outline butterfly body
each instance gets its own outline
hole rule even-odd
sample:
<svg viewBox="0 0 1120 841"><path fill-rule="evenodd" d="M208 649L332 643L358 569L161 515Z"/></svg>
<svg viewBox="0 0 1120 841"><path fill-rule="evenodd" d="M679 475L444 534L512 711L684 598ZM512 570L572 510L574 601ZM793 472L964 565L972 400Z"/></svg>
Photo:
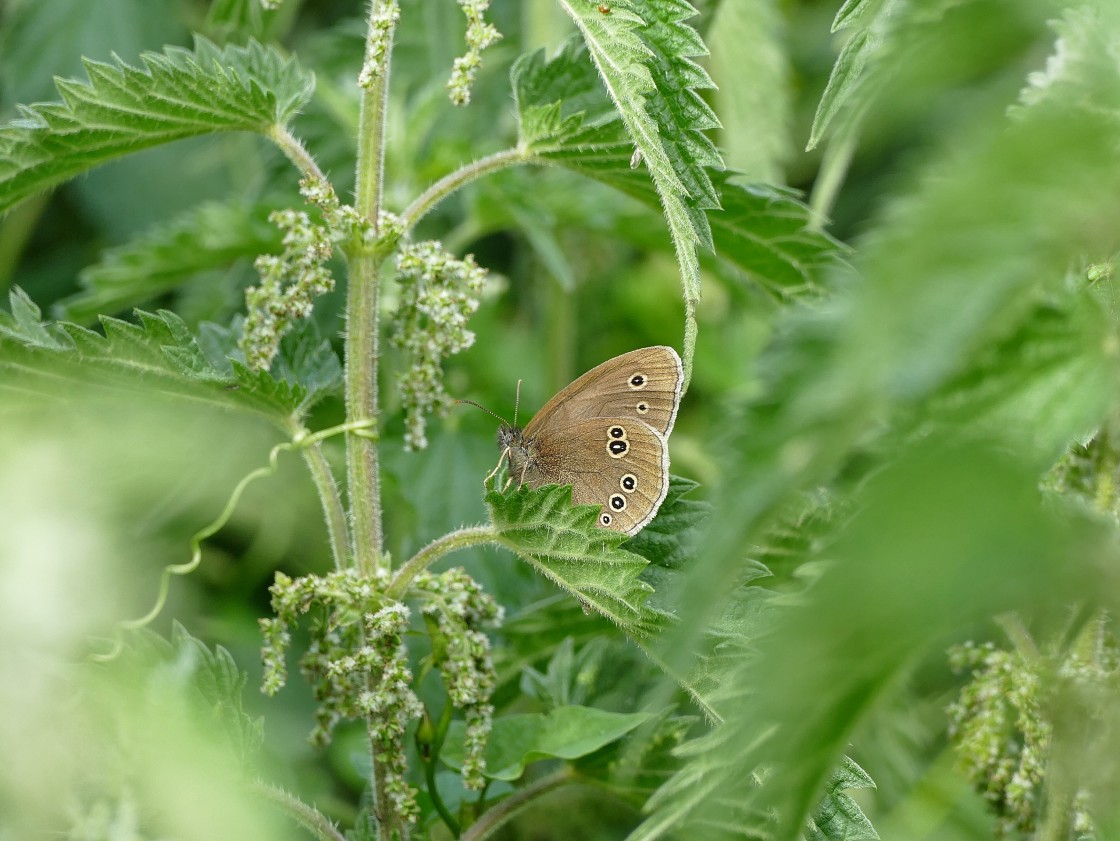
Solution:
<svg viewBox="0 0 1120 841"><path fill-rule="evenodd" d="M551 399L524 428L503 423L498 436L499 447L508 455L511 480L534 488L547 484L571 484L574 504L597 504L602 507L596 523L602 527L634 535L654 517L667 492L669 481L668 436L675 420L683 378L680 360L673 348L657 346L636 350L608 360L577 379Z"/></svg>

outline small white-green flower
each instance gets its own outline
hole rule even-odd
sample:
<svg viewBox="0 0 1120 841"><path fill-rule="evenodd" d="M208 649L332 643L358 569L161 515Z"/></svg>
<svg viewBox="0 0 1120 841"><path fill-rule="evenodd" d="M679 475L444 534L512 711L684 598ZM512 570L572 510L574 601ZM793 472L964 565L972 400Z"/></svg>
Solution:
<svg viewBox="0 0 1120 841"><path fill-rule="evenodd" d="M454 61L451 77L446 85L453 105L468 105L471 97L471 86L482 64L481 52L499 40L502 36L494 26L484 20L483 16L490 4L490 0L458 0L467 19L466 40L467 52Z"/></svg>
<svg viewBox="0 0 1120 841"><path fill-rule="evenodd" d="M446 252L438 242L429 241L401 246L397 260L397 282L401 293L394 317L393 342L409 356L409 369L399 379L399 389L406 416L406 448L423 449L426 445L426 415L445 412L451 404L442 382L442 360L473 345L475 335L465 327L470 315L476 312L486 275L470 254L461 260Z"/></svg>

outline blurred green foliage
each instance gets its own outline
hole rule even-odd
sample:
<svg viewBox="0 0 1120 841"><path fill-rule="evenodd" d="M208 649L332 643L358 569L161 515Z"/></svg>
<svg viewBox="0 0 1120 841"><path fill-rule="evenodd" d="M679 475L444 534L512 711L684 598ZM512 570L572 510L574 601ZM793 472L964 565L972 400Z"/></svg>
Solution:
<svg viewBox="0 0 1120 841"><path fill-rule="evenodd" d="M628 584L676 619L640 653L612 626L507 552L481 547L453 555L508 612L495 646L498 710L537 724L560 710L637 717L586 751L523 750L531 786L565 758L602 792L567 789L520 815L493 838L567 838L864 837L863 814L882 837L960 841L995 837L988 783L956 771L945 710L971 677L948 669L945 647L973 638L1037 656L1030 673L1047 682L1039 708L1054 724L1047 775L1020 837L1078 838L1073 815L1087 802L1097 839L1120 832L1115 641L1103 620L1117 605L1119 310L1112 271L1120 216L1120 13L1113 3L1048 0L706 0L692 21L713 54L700 59L719 87L702 93L723 124L708 133L735 172L708 171L723 208L707 212L717 253L704 252L694 375L672 437L673 471L701 485L674 484L674 525L622 546L654 562ZM281 456L278 474L250 487L228 526L207 541L198 573L175 581L157 628L171 643L140 642L133 658L106 671L74 666L118 619L148 610L163 566L186 561L190 537L218 514L239 478L262 464L293 413L318 430L346 420L338 385L344 291L320 299L307 330L289 341L270 376L229 365L255 255L278 248L268 212L300 203L295 173L274 146L252 133L210 134L130 154L17 205L0 222L0 289L18 288L0 322L0 722L0 838L24 838L45 828L79 839L303 837L275 811L283 797L241 790L240 761L347 827L361 814L369 757L360 727L342 727L321 754L305 745L315 710L309 689L295 681L269 701L259 696L259 632L273 573L323 573L333 564L315 490L297 457ZM472 348L446 363L447 390L511 417L517 389L525 417L584 369L636 346L680 343L685 307L672 243L645 171L627 171L631 146L617 125L591 125L606 162L561 149L552 168L512 168L474 182L434 209L415 231L490 269ZM352 188L365 3L292 1L269 13L250 0L10 0L0 8L0 123L20 118L16 105L58 99L52 76L83 78L81 59L138 66L142 52L189 47L196 32L224 49L257 40L280 48L250 67L302 91L285 55L315 75L314 91L291 124L346 201ZM469 109L451 107L443 85L462 46L463 14L451 0L404 2L394 55L385 182L386 207L399 213L435 179L518 138L514 91L540 90L574 53L569 19L545 3L496 2L489 15L505 38L487 52ZM450 529L487 519L482 480L496 460L493 418L464 405L429 427L429 449L406 453L395 383L406 362L383 340L381 449L387 549L398 563ZM594 116L611 108L584 56L583 73L550 80ZM471 800L454 775L439 775L445 802L470 812ZM442 687L420 669L419 697L438 709ZM1062 671L1088 657L1101 679L1078 682ZM323 445L335 475L345 475L343 442ZM430 838L446 838L426 800ZM263 715L263 746L249 743Z"/></svg>

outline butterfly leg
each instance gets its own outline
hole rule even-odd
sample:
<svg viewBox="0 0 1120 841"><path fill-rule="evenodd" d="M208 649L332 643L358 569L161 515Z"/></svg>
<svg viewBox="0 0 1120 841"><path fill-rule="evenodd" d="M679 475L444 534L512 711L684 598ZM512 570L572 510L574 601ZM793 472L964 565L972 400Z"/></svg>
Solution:
<svg viewBox="0 0 1120 841"><path fill-rule="evenodd" d="M490 481L498 473L506 459L510 451L510 447L506 447L502 452L496 465L484 479L484 485ZM508 480L506 485L508 488ZM505 488L503 488L504 493Z"/></svg>

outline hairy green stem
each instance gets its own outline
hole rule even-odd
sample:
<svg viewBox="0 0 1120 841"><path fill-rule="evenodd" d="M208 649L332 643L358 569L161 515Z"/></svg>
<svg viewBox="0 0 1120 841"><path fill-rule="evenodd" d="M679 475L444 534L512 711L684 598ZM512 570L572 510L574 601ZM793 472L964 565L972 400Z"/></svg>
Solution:
<svg viewBox="0 0 1120 841"><path fill-rule="evenodd" d="M277 125L272 127L270 136L292 163L307 177L325 181L326 177L300 140L290 133L285 125Z"/></svg>
<svg viewBox="0 0 1120 841"><path fill-rule="evenodd" d="M574 775L567 769L563 769L538 780L513 794L490 809L460 837L460 841L480 841L488 837L507 821L538 799L553 790L576 782Z"/></svg>
<svg viewBox="0 0 1120 841"><path fill-rule="evenodd" d="M856 138L853 132L847 131L840 138L830 141L825 150L819 172L820 174L814 185L809 200L812 227L822 231L828 223L831 211L848 170L856 148Z"/></svg>
<svg viewBox="0 0 1120 841"><path fill-rule="evenodd" d="M483 544L497 542L498 532L490 525L464 528L448 533L433 541L420 550L398 570L386 592L387 598L402 599L409 584L416 575L442 556L457 550Z"/></svg>
<svg viewBox="0 0 1120 841"><path fill-rule="evenodd" d="M363 574L372 575L384 564L377 427L378 399L378 312L380 268L385 256L380 249L354 248L347 252L349 275L345 353L345 392L346 414L348 422L368 422L370 427L350 434L347 439L347 482L352 528L352 548L355 566ZM386 119L393 32L392 23L384 34L384 53L377 72L371 75L362 93L358 129L355 209L378 234L383 191ZM378 753L376 713L367 717L368 746L371 762L372 807L378 839L398 838L407 841L409 829L386 792L387 770ZM385 2L371 3L369 22L369 41L378 39L378 14Z"/></svg>
<svg viewBox="0 0 1120 841"><path fill-rule="evenodd" d="M438 202L460 187L486 174L520 163L528 162L533 157L531 153L520 147L514 147L479 159L448 174L432 185L405 210L401 218L406 232L410 231Z"/></svg>
<svg viewBox="0 0 1120 841"><path fill-rule="evenodd" d="M346 841L345 837L326 816L313 807L280 788L266 783L258 782L253 788L283 809L287 814L321 841Z"/></svg>
<svg viewBox="0 0 1120 841"><path fill-rule="evenodd" d="M315 442L303 448L303 456L318 492L326 521L332 554L336 569L341 570L345 567L349 546L349 532L347 518L338 487L320 443Z"/></svg>
<svg viewBox="0 0 1120 841"><path fill-rule="evenodd" d="M683 381L681 391L682 398L687 391L691 379L697 334L696 301L686 298L685 302L686 312L682 350Z"/></svg>
<svg viewBox="0 0 1120 841"><path fill-rule="evenodd" d="M350 272L348 293L345 386L347 417L349 421L375 421L378 407L378 309L381 254L367 251L357 251L348 255ZM367 574L373 573L382 563L382 535L380 485L377 432L375 424L368 434L352 434L348 440L348 484L353 534L353 551L358 569ZM356 181L356 210L377 232L382 201L386 119L390 61L385 60L362 94L359 122ZM374 34L375 8L371 9L370 34ZM392 33L390 29L385 57L391 52Z"/></svg>

